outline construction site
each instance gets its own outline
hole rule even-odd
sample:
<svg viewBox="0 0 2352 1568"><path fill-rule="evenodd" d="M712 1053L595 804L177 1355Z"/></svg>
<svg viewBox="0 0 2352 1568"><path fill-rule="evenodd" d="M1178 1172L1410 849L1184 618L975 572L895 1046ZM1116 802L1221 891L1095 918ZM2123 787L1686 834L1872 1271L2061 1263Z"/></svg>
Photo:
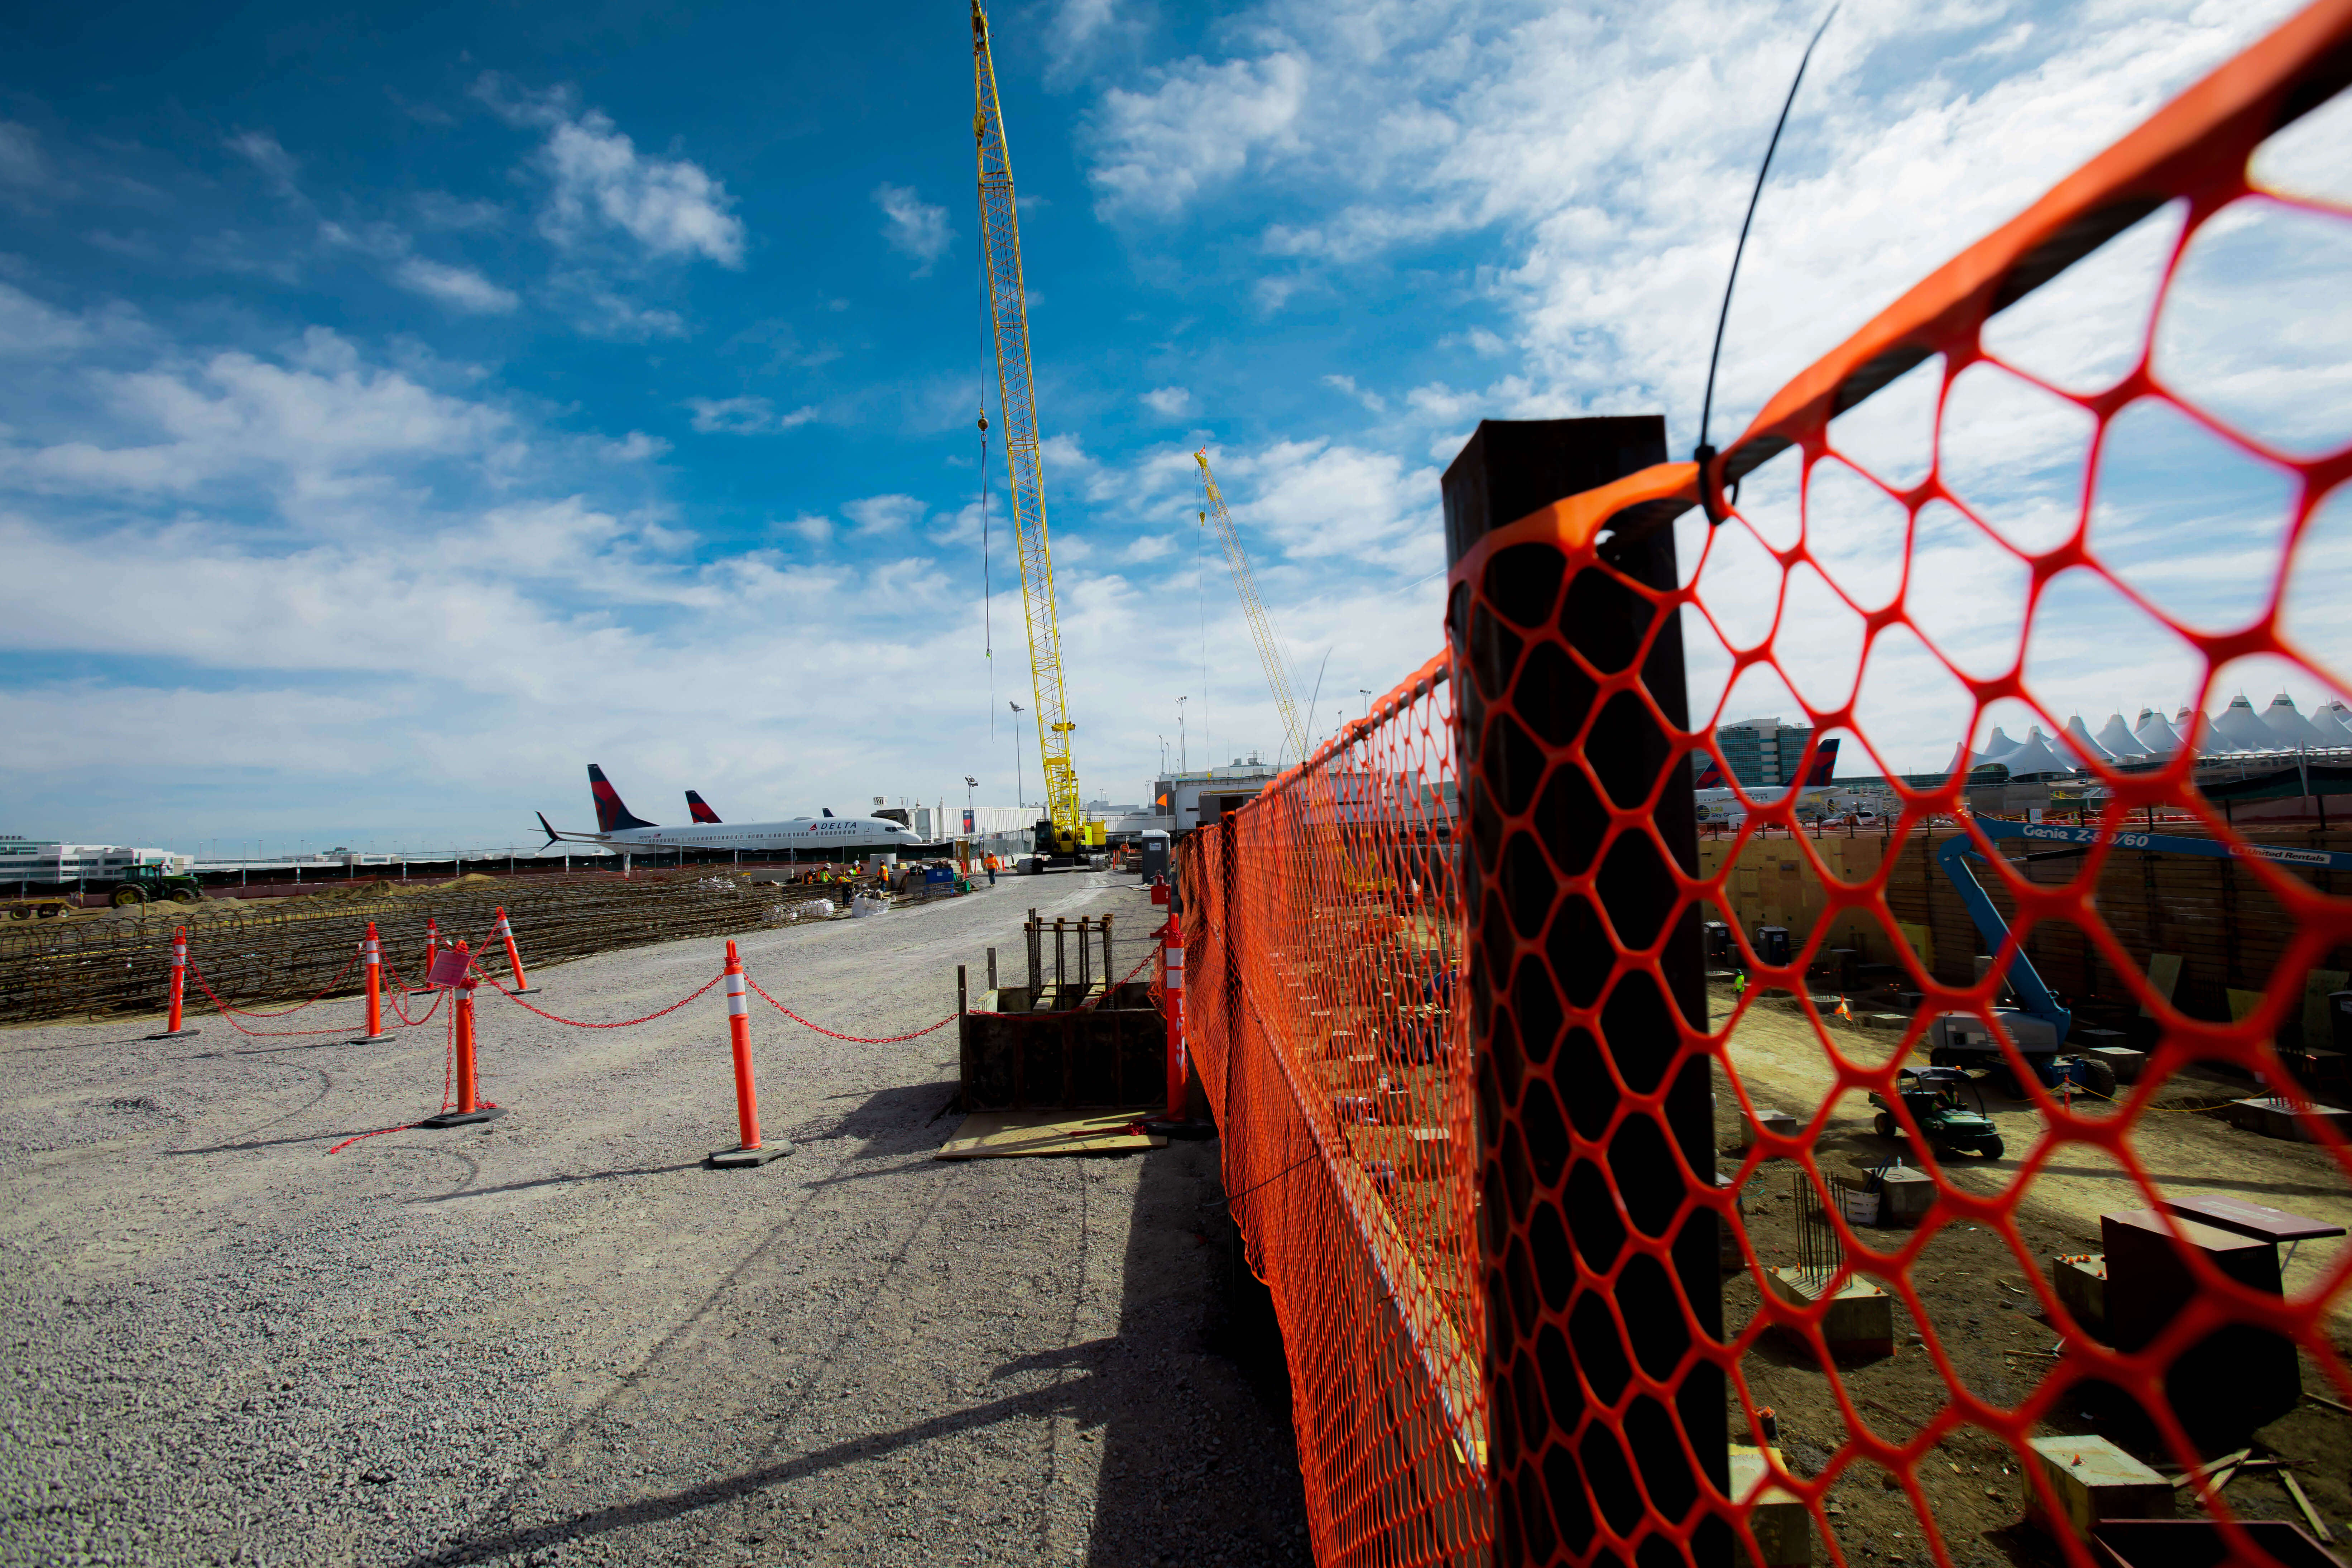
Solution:
<svg viewBox="0 0 2352 1568"><path fill-rule="evenodd" d="M2269 202L2341 227L2352 205L2262 186L2255 156L2352 88L2352 2L2316 0L2137 125L1783 384L1740 431L1675 461L1663 415L1480 421L1444 470L1446 615L1362 711L1324 739L1206 450L1195 451L1201 538L1216 540L1283 737L1276 759L1163 779L1150 825L1119 833L1085 803L1052 565L1016 201L987 16L971 8L974 135L997 423L1031 662L1020 733L1045 799L1012 851L835 817L665 830L630 815L595 764L596 831L544 830L584 857L539 875L343 876L247 900L124 850L104 910L47 892L0 931L0 1289L14 1350L0 1392L0 1563L1596 1564L2342 1568L2352 1500L2352 832L2327 824L2352 749L2231 705L2241 760L2224 781L2202 712L2248 659L2326 691L2335 729L2347 683L2284 618L2316 509L2352 477L2352 450L2257 439L2151 369L2175 275L2203 226ZM2221 632L2167 612L2100 554L2128 529L2070 489L2071 532L2031 550L1944 483L1877 472L1837 422L1912 374L1937 375L1928 450L1966 433L1962 374L2030 384L2093 473L2112 421L2158 404L2279 480L2289 514L2262 541L2263 613ZM2186 217L2119 380L2071 390L2007 361L1990 328L2168 203ZM2045 584L2071 574L2111 589L2198 667L2181 725L2062 722L2066 665L2035 651ZM1942 773L1885 773L1832 813L1835 756L1891 752L1866 680L1897 631L1967 697ZM1936 640L1931 505L2028 582L2008 662L1988 675ZM1864 602L1805 498L1826 465L1893 508L1894 597ZM1808 574L1862 626L1851 648L1780 613L1735 636L1739 605L1786 604ZM1724 722L1751 671L1783 688L1803 719ZM811 834L905 841L843 863L772 862ZM2023 746L1993 726L2021 705L2041 719Z"/></svg>

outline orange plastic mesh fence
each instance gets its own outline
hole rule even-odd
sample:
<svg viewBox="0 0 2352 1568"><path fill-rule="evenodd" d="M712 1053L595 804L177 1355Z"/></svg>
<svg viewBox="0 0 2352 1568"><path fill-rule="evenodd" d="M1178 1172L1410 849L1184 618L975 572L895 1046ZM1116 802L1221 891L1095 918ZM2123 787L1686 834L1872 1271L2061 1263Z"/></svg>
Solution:
<svg viewBox="0 0 2352 1568"><path fill-rule="evenodd" d="M1486 1511L1476 1464L1485 1436L1478 1366L1483 1331L1471 1211L1469 1077L1452 1001L1460 958L1453 833L1455 790L1446 661L1441 657L1390 694L1304 768L1286 773L1245 809L1187 838L1181 869L1188 954L1188 1029L1204 1088L1223 1136L1223 1182L1252 1267L1271 1289L1287 1349L1299 1450L1318 1561L1396 1564L1484 1562Z"/></svg>
<svg viewBox="0 0 2352 1568"><path fill-rule="evenodd" d="M1184 847L1192 1043L1222 1130L1232 1208L1281 1315L1319 1562L1473 1561L1527 1562L2094 1559L2081 1525L2126 1514L2212 1521L2231 1561L2284 1560L2279 1530L2346 1528L2352 1184L2341 996L2352 968L2352 836L2325 826L2352 809L2350 399L2345 397L2352 0L2312 5L1930 277L1775 396L1709 474L1665 463L1501 525L1461 552L1448 611L1454 646L1307 764ZM1612 548L1671 531L1665 578L1612 566ZM1720 1292L1692 1288L1692 1243L1722 1225ZM1620 745L1639 733L1666 757L1629 790ZM1710 1078L1714 1124L1695 1145L1686 1091ZM2229 700L2267 682L2302 689L2307 708ZM1625 921L1634 885L1663 900L1663 919ZM2084 707L2147 703L2093 732ZM1660 668L1687 666L1687 690L1652 690ZM1729 489L1710 528L1701 483Z"/></svg>

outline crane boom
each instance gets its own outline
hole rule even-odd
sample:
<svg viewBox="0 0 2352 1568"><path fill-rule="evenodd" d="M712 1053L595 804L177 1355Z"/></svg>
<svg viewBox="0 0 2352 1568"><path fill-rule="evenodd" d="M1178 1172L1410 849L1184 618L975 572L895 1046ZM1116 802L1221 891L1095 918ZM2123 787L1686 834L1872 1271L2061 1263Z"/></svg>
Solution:
<svg viewBox="0 0 2352 1568"><path fill-rule="evenodd" d="M993 71L988 22L978 0L971 7L976 109L973 122L977 150L982 246L1000 391L1009 486L1018 555L1051 841L1038 844L1040 852L1069 855L1087 844L1100 842L1100 828L1086 823L1079 784L1073 763L1050 553L1014 192Z"/></svg>
<svg viewBox="0 0 2352 1568"><path fill-rule="evenodd" d="M1308 742L1293 694L1287 669L1244 552L1203 449L1194 454L1202 477L1209 510L1202 514L1204 522L1213 521L1248 623L1261 658L1289 749L1299 763L1307 761Z"/></svg>

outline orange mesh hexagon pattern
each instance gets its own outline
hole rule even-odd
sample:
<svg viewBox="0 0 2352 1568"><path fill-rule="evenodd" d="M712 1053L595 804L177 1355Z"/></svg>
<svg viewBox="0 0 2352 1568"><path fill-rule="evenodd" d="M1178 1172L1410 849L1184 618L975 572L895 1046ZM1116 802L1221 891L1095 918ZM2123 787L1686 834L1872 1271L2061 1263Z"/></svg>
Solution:
<svg viewBox="0 0 2352 1568"><path fill-rule="evenodd" d="M2352 1398L2344 1323L2352 1194L2345 1055L2352 973L2352 795L2346 590L2352 587L2352 401L2343 390L2352 190L2345 176L2352 3L2312 5L1936 273L1773 397L1711 472L1662 464L1499 527L1462 552L1448 607L1453 647L1263 796L1182 846L1192 1046L1223 1136L1226 1191L1282 1321L1318 1562L1691 1562L2094 1560L2084 1527L2137 1511L2208 1521L2231 1561L2279 1561L2283 1531L2344 1528Z"/></svg>

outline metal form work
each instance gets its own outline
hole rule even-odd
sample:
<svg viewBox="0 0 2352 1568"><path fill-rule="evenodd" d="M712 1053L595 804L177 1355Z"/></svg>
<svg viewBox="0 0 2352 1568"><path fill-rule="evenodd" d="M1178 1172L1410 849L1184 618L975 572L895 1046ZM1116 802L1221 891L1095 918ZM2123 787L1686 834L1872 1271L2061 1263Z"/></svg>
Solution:
<svg viewBox="0 0 2352 1568"><path fill-rule="evenodd" d="M1053 579L1014 189L997 94L986 15L973 0L971 20L976 102L973 127L977 146L982 244L1003 415L1004 449L1033 676L1034 709L1043 758L1046 815L1037 826L1038 855L1068 860L1102 843L1101 825L1087 822L1074 763Z"/></svg>
<svg viewBox="0 0 2352 1568"><path fill-rule="evenodd" d="M1204 525L1214 522L1248 624L1264 666L1293 762L1304 762L1310 743L1295 699L1290 677L1268 614L1257 590L1249 563L1203 449L1194 453L1202 476L1208 510L1200 514Z"/></svg>
<svg viewBox="0 0 2352 1568"><path fill-rule="evenodd" d="M1168 1030L1145 979L1116 968L1112 917L1043 920L1032 910L1024 930L1028 984L999 986L991 952L988 990L960 1017L961 1109L966 1111L1128 1107L1143 1115L1160 1100L1166 1074ZM1147 944L1141 952L1146 962L1157 950Z"/></svg>
<svg viewBox="0 0 2352 1568"><path fill-rule="evenodd" d="M848 918L835 889L819 886L773 887L732 878L664 873L628 879L592 877L461 884L394 894L387 883L280 908L163 907L189 931L192 960L224 1000L237 1005L362 992L365 924L373 920L380 934L380 957L421 953L430 921L481 947L496 938L502 904L534 966L651 942L741 932L776 922L780 910L793 918ZM0 928L0 1022L12 1023L96 1014L161 1011L166 1006L173 925L158 919L105 919ZM825 916L802 916L800 908L820 900L835 904ZM515 980L502 962L490 971L510 987ZM404 984L423 978L403 969Z"/></svg>
<svg viewBox="0 0 2352 1568"><path fill-rule="evenodd" d="M1047 1010L1082 1005L1095 994L1098 984L1110 983L1113 917L1042 920L1033 908L1024 928L1030 1001L1022 1009ZM1045 978L1049 942L1052 980Z"/></svg>

